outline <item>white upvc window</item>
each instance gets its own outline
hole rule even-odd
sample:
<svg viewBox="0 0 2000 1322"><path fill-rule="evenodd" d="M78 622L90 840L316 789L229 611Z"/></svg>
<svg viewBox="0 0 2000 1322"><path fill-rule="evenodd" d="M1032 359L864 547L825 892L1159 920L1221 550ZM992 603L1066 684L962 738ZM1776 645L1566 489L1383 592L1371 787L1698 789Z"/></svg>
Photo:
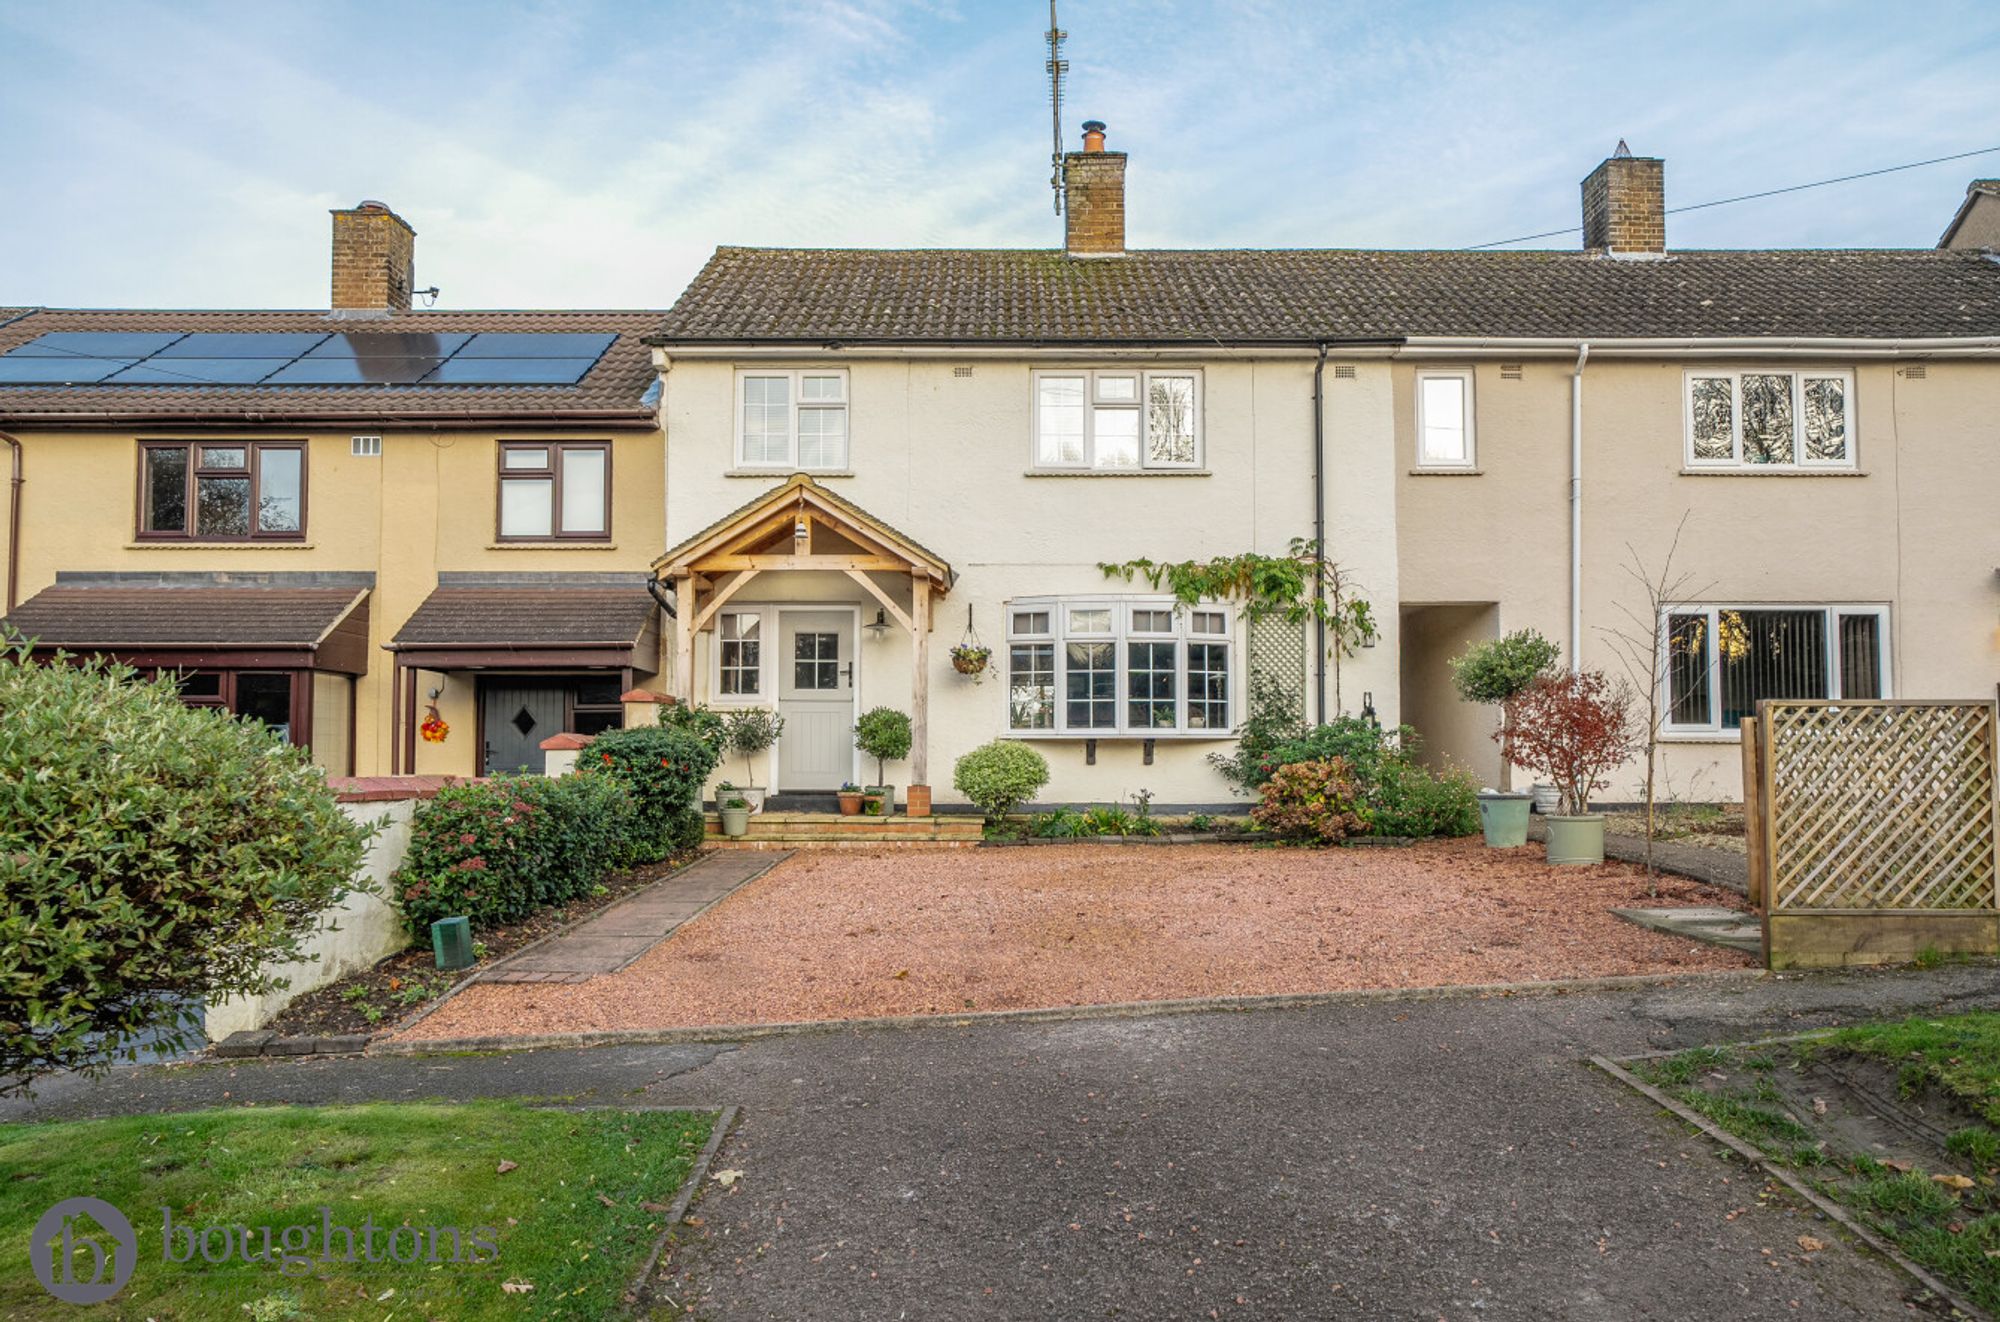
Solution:
<svg viewBox="0 0 2000 1322"><path fill-rule="evenodd" d="M755 700L763 694L763 611L751 609L721 611L716 618L714 692L720 702Z"/></svg>
<svg viewBox="0 0 2000 1322"><path fill-rule="evenodd" d="M743 369L736 374L735 464L738 468L786 471L845 471L850 464L848 378L844 369Z"/></svg>
<svg viewBox="0 0 2000 1322"><path fill-rule="evenodd" d="M1661 645L1665 650L1664 730L1671 734L1726 734L1735 732L1761 699L1879 699L1891 697L1889 611L1880 604L1709 604L1668 609L1660 624Z"/></svg>
<svg viewBox="0 0 2000 1322"><path fill-rule="evenodd" d="M1198 469L1203 461L1201 373L1184 369L1136 369L1044 370L1033 375L1033 466L1039 470L1145 471Z"/></svg>
<svg viewBox="0 0 2000 1322"><path fill-rule="evenodd" d="M1472 369L1422 369L1416 373L1416 403L1417 465L1422 468L1468 469L1475 466L1475 443L1473 377Z"/></svg>
<svg viewBox="0 0 2000 1322"><path fill-rule="evenodd" d="M1782 368L1696 369L1687 371L1685 392L1686 434L1685 461L1690 468L1793 469L1855 468L1855 424L1852 373L1843 370Z"/></svg>
<svg viewBox="0 0 2000 1322"><path fill-rule="evenodd" d="M1236 670L1230 611L1218 603L1186 608L1163 596L1022 599L1008 604L1008 729L1014 733L1085 737L1216 737L1234 730L1233 677Z"/></svg>

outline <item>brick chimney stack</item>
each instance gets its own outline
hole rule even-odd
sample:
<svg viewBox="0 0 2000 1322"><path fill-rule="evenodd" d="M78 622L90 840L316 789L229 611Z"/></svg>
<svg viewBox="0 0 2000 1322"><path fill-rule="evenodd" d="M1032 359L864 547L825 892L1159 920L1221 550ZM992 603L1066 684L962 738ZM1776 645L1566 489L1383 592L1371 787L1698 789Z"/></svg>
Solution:
<svg viewBox="0 0 2000 1322"><path fill-rule="evenodd" d="M414 229L381 201L363 201L351 210L332 210L331 307L336 312L365 313L409 312L414 281Z"/></svg>
<svg viewBox="0 0 2000 1322"><path fill-rule="evenodd" d="M1664 168L1662 159L1634 157L1621 138L1613 155L1601 163L1582 183L1583 248L1621 253L1664 253L1666 249L1664 227Z"/></svg>
<svg viewBox="0 0 2000 1322"><path fill-rule="evenodd" d="M1125 153L1104 151L1105 124L1094 120L1084 123L1084 150L1065 154L1063 164L1066 227L1065 254L1076 257L1118 256L1125 252Z"/></svg>

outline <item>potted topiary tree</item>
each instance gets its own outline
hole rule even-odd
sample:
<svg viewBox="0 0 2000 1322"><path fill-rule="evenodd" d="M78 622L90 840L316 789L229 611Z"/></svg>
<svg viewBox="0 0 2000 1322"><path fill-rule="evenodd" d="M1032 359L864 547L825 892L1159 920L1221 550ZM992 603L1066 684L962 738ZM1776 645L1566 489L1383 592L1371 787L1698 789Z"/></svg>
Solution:
<svg viewBox="0 0 2000 1322"><path fill-rule="evenodd" d="M755 782L755 759L770 749L781 735L785 722L774 710L758 707L747 707L730 712L723 723L729 748L744 757L748 780ZM766 791L752 784L738 789L750 812L761 811Z"/></svg>
<svg viewBox="0 0 2000 1322"><path fill-rule="evenodd" d="M1630 759L1642 745L1642 733L1633 714L1634 697L1628 684L1610 681L1601 670L1544 677L1509 701L1513 748L1522 765L1550 776L1561 796L1560 813L1548 817L1547 857L1551 864L1588 865L1604 861L1604 816L1588 812L1591 793L1608 785L1610 773Z"/></svg>
<svg viewBox="0 0 2000 1322"><path fill-rule="evenodd" d="M909 753L913 743L911 720L906 713L887 707L877 707L864 713L854 728L856 746L862 754L877 760L878 781L864 791L864 810L876 815L891 815L895 806L894 786L886 784L886 761L904 759Z"/></svg>
<svg viewBox="0 0 2000 1322"><path fill-rule="evenodd" d="M1531 796L1512 793L1512 769L1517 761L1509 701L1552 672L1561 653L1558 646L1533 630L1520 630L1489 641L1474 643L1450 662L1454 687L1466 701L1500 707L1502 724L1495 737L1501 746L1500 792L1484 791L1479 794L1480 817L1488 847L1517 847L1525 843Z"/></svg>

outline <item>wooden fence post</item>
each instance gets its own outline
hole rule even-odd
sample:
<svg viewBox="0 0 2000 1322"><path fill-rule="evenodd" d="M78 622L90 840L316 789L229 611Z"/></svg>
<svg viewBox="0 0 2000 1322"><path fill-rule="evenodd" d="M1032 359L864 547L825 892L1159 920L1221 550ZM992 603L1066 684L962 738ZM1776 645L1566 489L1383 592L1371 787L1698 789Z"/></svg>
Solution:
<svg viewBox="0 0 2000 1322"><path fill-rule="evenodd" d="M1748 898L1753 909L1762 910L1765 906L1768 881L1768 859L1765 854L1764 813L1769 810L1762 793L1759 728L1757 719L1753 716L1740 720L1743 795L1746 847L1748 866Z"/></svg>

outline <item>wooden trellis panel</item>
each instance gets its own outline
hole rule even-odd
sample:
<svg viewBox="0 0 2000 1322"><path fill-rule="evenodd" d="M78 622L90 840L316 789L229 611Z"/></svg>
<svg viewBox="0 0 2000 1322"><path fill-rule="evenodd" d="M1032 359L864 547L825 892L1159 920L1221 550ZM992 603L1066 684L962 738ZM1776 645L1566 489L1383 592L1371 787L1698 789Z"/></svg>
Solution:
<svg viewBox="0 0 2000 1322"><path fill-rule="evenodd" d="M1840 963L1909 957L1927 945L1942 949L1990 949L2000 935L2000 720L1991 701L1760 702L1755 722L1754 785L1746 786L1752 828L1763 833L1755 861L1767 907L1767 947L1774 967L1800 963Z"/></svg>

